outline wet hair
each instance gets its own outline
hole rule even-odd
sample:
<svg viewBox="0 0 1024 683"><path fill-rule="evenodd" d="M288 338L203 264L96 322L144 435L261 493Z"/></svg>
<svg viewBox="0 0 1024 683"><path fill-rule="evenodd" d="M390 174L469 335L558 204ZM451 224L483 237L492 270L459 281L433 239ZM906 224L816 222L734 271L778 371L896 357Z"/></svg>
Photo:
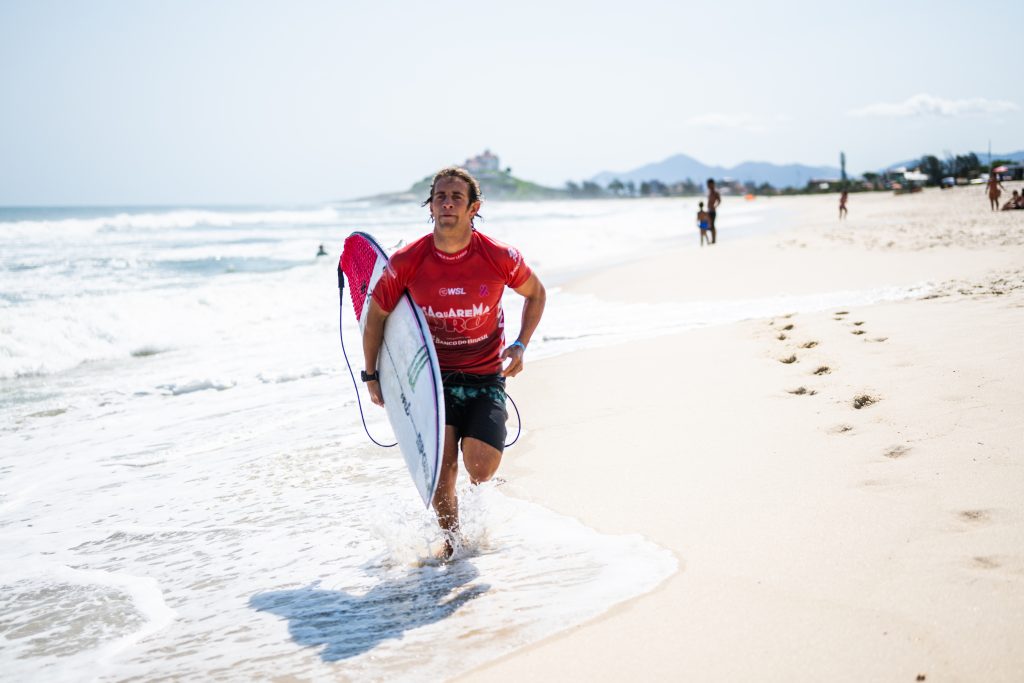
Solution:
<svg viewBox="0 0 1024 683"><path fill-rule="evenodd" d="M715 182L713 178L708 178L707 181L708 184L712 184Z"/></svg>
<svg viewBox="0 0 1024 683"><path fill-rule="evenodd" d="M702 211L703 210L704 204L704 202L699 202L699 207Z"/></svg>
<svg viewBox="0 0 1024 683"><path fill-rule="evenodd" d="M422 204L422 206L429 206L432 202L436 185L438 181L444 178L455 178L460 179L467 183L469 193L468 204L471 204L482 199L482 195L479 183L470 173L461 167L453 166L449 166L438 171L435 175L431 183L429 194Z"/></svg>

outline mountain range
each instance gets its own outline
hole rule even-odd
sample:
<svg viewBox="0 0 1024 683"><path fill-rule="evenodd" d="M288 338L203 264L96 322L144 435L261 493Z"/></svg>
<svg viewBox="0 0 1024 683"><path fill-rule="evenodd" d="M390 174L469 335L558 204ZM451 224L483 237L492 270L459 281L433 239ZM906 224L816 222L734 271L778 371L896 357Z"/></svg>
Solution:
<svg viewBox="0 0 1024 683"><path fill-rule="evenodd" d="M589 180L605 186L616 178L623 182L633 181L637 183L654 180L669 184L690 180L701 186L708 178L737 180L743 182L751 181L758 184L766 182L777 188L792 187L803 187L810 179L839 179L840 169L834 166L811 166L800 164L781 165L765 162L746 162L730 167L707 165L685 154L677 154L659 162L644 165L628 171L616 172L605 171L597 174ZM1010 159L1016 162L1024 161L1024 151L1007 154L993 154L991 158ZM884 169L916 165L918 159L887 165ZM988 154L976 153L980 159L987 160Z"/></svg>
<svg viewBox="0 0 1024 683"><path fill-rule="evenodd" d="M707 178L730 179L760 183L767 182L776 187L796 186L801 187L813 178L837 178L841 175L839 167L823 166L810 166L799 164L779 165L766 162L747 162L731 167L707 165L685 154L677 154L659 162L648 164L628 171L618 172L603 172L593 176L592 181L604 186L616 178L624 182L633 181L637 183L654 180L669 184L690 180L701 186Z"/></svg>

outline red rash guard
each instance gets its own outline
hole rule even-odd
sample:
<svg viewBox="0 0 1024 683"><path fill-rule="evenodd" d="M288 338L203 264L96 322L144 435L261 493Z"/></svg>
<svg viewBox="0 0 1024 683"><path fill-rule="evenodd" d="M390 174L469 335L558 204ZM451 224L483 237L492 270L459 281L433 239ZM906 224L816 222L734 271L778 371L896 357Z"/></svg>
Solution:
<svg viewBox="0 0 1024 683"><path fill-rule="evenodd" d="M469 246L456 254L447 254L435 248L432 233L397 251L372 292L372 297L384 311L391 313L404 291L408 290L416 304L420 306L430 327L442 372L457 371L474 374L494 374L501 371L501 355L504 345L504 320L501 299L505 285L517 289L533 275L517 250L473 230Z"/></svg>

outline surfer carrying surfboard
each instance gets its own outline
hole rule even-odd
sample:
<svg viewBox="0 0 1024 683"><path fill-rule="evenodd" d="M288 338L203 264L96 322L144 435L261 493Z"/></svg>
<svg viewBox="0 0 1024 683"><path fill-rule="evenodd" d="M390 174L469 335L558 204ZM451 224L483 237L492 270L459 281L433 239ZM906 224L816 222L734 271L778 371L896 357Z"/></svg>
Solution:
<svg viewBox="0 0 1024 683"><path fill-rule="evenodd" d="M544 287L516 249L479 233L473 224L482 203L479 183L464 169L449 166L435 174L427 200L434 231L396 252L371 294L363 337L366 382L372 402L383 407L384 401L376 374L385 321L406 290L425 315L433 339L444 385L445 429L442 461L437 489L432 502L440 526L448 533L444 554L450 557L459 526L456 486L460 446L467 471L474 485L491 480L499 466L506 438L505 380L522 372L525 351L542 317L546 296ZM505 347L504 322L501 298L506 285L525 298L519 335L513 343Z"/></svg>

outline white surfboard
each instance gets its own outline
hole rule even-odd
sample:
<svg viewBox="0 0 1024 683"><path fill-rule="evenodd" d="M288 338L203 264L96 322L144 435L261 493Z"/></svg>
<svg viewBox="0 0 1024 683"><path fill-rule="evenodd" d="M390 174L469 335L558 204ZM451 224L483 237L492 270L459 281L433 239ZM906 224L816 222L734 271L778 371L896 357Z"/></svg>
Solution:
<svg viewBox="0 0 1024 683"><path fill-rule="evenodd" d="M443 451L445 420L443 390L439 366L429 327L421 310L406 291L386 320L383 341L377 364L385 408L410 474L426 506L430 505L437 487ZM388 264L387 255L375 240L367 233L355 232L345 240L339 267L347 279L354 308L361 331L365 331L365 313L368 309L370 294Z"/></svg>

